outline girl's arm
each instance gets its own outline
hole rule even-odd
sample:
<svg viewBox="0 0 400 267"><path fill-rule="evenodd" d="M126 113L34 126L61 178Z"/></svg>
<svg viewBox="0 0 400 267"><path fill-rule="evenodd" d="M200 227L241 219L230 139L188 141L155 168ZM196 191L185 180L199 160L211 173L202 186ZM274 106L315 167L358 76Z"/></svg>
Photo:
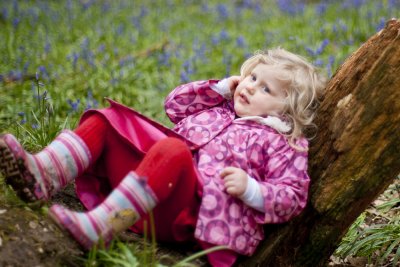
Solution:
<svg viewBox="0 0 400 267"><path fill-rule="evenodd" d="M233 76L220 82L217 80L199 81L181 85L174 89L167 97L165 101L165 107L166 113L170 119L175 124L189 115L194 114L205 109L216 106L231 98L232 92L238 83L235 80L237 76Z"/></svg>
<svg viewBox="0 0 400 267"><path fill-rule="evenodd" d="M181 85L174 89L167 97L165 101L165 107L166 113L172 122L176 124L181 120L190 115L211 107L215 106L221 103L226 99L222 96L211 88L211 86L216 84L219 82L216 80L210 80L208 81L199 81Z"/></svg>

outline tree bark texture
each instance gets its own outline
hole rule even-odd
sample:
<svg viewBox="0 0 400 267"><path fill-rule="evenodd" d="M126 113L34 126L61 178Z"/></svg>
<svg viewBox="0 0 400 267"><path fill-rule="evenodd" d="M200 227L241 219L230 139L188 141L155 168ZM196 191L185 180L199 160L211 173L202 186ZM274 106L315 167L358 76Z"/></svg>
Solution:
<svg viewBox="0 0 400 267"><path fill-rule="evenodd" d="M240 266L326 266L328 260L351 224L368 206L371 202L389 186L400 172L400 21L393 19L387 22L385 28L370 38L344 62L327 85L324 99L321 103L316 121L319 130L317 136L311 143L309 168L312 181L309 202L303 213L286 224L265 226L266 238L253 257L241 261Z"/></svg>

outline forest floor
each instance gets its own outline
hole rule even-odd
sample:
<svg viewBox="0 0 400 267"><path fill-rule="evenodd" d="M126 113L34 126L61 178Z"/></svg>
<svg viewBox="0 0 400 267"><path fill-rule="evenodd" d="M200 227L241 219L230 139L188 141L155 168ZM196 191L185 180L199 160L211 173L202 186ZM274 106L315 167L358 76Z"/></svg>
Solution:
<svg viewBox="0 0 400 267"><path fill-rule="evenodd" d="M61 230L46 215L46 208L35 206L29 206L17 200L10 201L0 194L0 266L6 267L33 266L37 267L72 266L85 266L84 262L86 257L85 253L77 243L65 232ZM76 196L72 184L52 199L52 203L60 203L76 210L84 210ZM378 223L383 223L388 219L381 216L381 213L376 211L375 207L388 199L387 194L382 194L370 207L367 211L367 218L363 227ZM342 259L332 256L328 266L344 266L359 267L370 266L367 258L359 257ZM158 247L157 254L162 255L168 254L170 261L179 260L184 258L193 252L180 248L173 248L162 245ZM125 232L121 235L119 239L130 242L143 242L141 238L132 233ZM194 263L199 266L206 266L204 259L199 259ZM168 262L163 263L168 265Z"/></svg>
<svg viewBox="0 0 400 267"><path fill-rule="evenodd" d="M46 207L40 207L38 204L34 205L27 205L19 200L3 196L0 193L0 267L46 267L65 266L78 267L87 265L86 259L87 257L86 252L70 237L68 233L60 229L46 214ZM161 263L168 266L189 256L195 252L183 247L159 244L157 245L156 258L162 258ZM52 198L51 202L46 206L49 206L54 203L62 204L78 211L84 209L76 196L73 185L69 185L63 190ZM129 242L135 242L139 243L143 246L143 238L129 231L119 234L119 240ZM207 266L205 259L198 259L193 262L196 266Z"/></svg>

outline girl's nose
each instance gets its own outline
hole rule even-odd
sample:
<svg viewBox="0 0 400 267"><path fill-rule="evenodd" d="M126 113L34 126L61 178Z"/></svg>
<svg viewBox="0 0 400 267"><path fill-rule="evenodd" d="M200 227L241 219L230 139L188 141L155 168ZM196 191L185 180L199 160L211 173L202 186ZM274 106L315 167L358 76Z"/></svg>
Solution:
<svg viewBox="0 0 400 267"><path fill-rule="evenodd" d="M246 90L251 94L253 94L255 90L255 86L250 84L246 86Z"/></svg>

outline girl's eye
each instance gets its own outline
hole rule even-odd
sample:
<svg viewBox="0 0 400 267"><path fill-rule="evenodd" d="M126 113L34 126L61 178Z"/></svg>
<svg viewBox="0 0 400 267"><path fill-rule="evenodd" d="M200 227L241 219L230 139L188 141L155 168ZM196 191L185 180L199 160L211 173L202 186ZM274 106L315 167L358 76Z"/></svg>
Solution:
<svg viewBox="0 0 400 267"><path fill-rule="evenodd" d="M252 81L256 81L256 79L255 75L251 75L251 79Z"/></svg>
<svg viewBox="0 0 400 267"><path fill-rule="evenodd" d="M263 92L268 93L270 93L270 89L266 86L262 88Z"/></svg>

